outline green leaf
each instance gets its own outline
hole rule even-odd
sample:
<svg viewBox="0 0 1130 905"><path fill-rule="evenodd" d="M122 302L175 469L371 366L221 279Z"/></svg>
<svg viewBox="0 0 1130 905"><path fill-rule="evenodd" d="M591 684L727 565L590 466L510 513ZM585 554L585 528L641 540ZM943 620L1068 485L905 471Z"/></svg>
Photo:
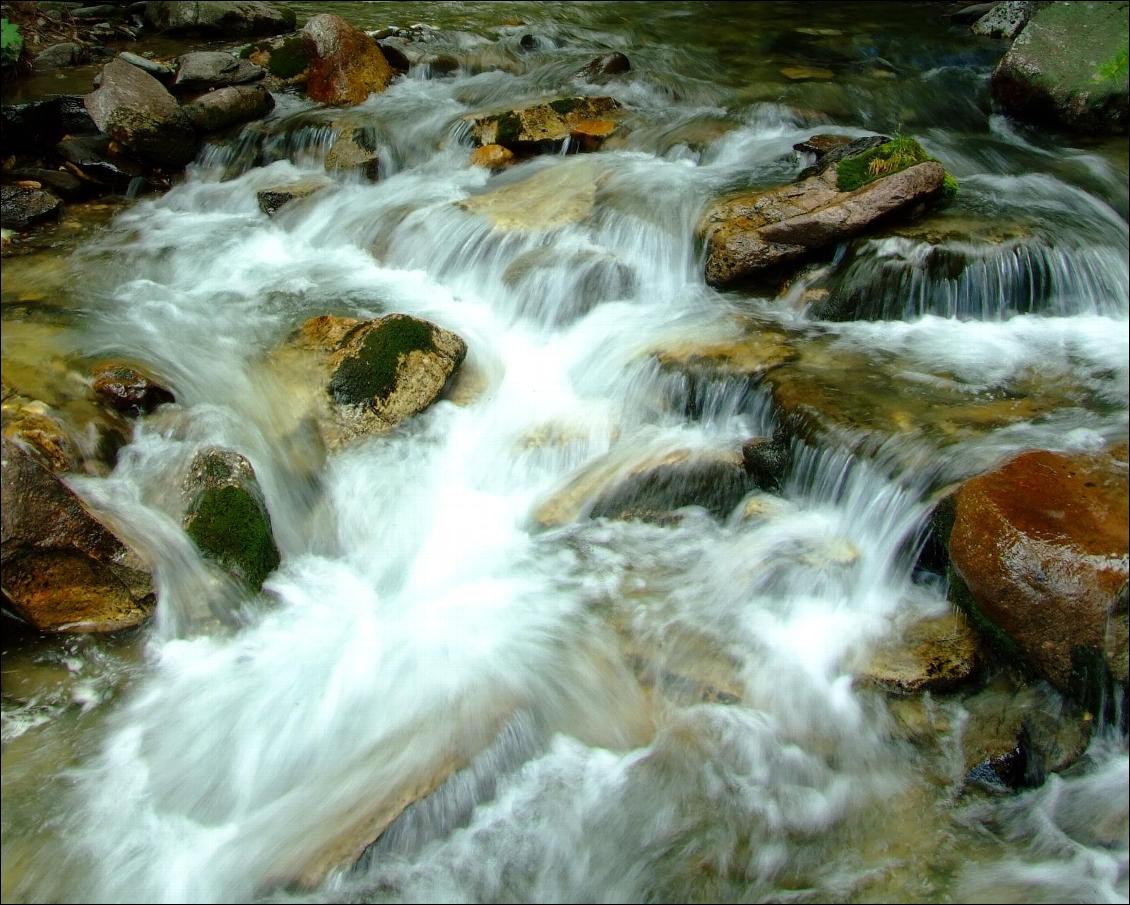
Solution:
<svg viewBox="0 0 1130 905"><path fill-rule="evenodd" d="M23 39L18 25L10 22L5 18L0 20L0 54L5 63L13 63L18 60L23 44Z"/></svg>

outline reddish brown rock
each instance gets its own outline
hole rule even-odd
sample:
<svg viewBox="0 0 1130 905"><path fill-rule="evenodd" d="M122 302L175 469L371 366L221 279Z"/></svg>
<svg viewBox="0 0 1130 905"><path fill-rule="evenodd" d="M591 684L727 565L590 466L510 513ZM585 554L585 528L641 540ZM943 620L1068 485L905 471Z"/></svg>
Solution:
<svg viewBox="0 0 1130 905"><path fill-rule="evenodd" d="M176 401L173 394L149 376L136 369L121 363L109 363L100 366L94 370L93 390L100 399L121 413L132 416L146 415L160 405Z"/></svg>
<svg viewBox="0 0 1130 905"><path fill-rule="evenodd" d="M1043 451L1024 453L996 470L965 482L956 494L949 550L952 566L961 582L956 595L982 626L1003 634L1032 667L1064 691L1079 691L1077 669L1090 658L1109 657L1122 646L1110 640L1126 630L1110 624L1126 620L1125 608L1117 606L1128 577L1128 529L1127 443L1122 443L1101 453L1065 455ZM1124 683L1127 663L1107 661L1107 669Z"/></svg>
<svg viewBox="0 0 1130 905"><path fill-rule="evenodd" d="M76 495L19 444L2 440L2 477L0 481L0 562L2 566L4 598L21 617L40 631L74 633L112 631L138 625L150 616L156 600L151 575L143 560L85 507Z"/></svg>
<svg viewBox="0 0 1130 905"><path fill-rule="evenodd" d="M311 61L306 86L307 95L313 100L335 106L354 106L366 100L371 93L384 91L395 74L375 40L332 13L313 16L303 28L304 41Z"/></svg>
<svg viewBox="0 0 1130 905"><path fill-rule="evenodd" d="M490 144L479 148L472 152L470 159L471 164L493 170L501 169L513 162L515 156L512 151L499 144Z"/></svg>

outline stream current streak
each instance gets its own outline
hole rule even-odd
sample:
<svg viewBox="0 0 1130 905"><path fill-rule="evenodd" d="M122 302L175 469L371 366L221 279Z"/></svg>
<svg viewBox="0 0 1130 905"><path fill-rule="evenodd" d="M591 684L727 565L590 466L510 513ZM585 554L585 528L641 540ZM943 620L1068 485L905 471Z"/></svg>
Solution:
<svg viewBox="0 0 1130 905"><path fill-rule="evenodd" d="M677 901L1054 896L1083 875L1095 900L1126 900L1126 751L1115 742L1095 752L1095 770L1036 794L991 845L952 819L960 768L946 745L929 757L900 742L882 705L851 685L851 658L913 619L945 611L944 588L911 576L929 490L948 476L1030 445L1089 449L1126 428L1126 169L1100 154L1038 145L986 113L985 80L992 58L960 59L957 35L921 34L907 11L884 23L828 21L825 36L797 11L762 3L704 24L701 5L659 4L645 26L607 4L507 6L540 41L523 49L521 28L495 28L495 7L460 7L462 34L440 34L464 68L441 80L421 67L343 115L285 96L264 127L205 150L181 186L124 214L82 261L89 347L137 357L170 377L180 405L142 423L109 479L81 481L80 492L120 520L155 561L162 595L143 663L98 727L99 741L73 772L63 825L68 871L37 868L29 897L117 901L241 901L259 898L368 901ZM708 455L773 432L776 416L766 396L728 383L698 391L690 418L683 384L655 367L654 350L735 337L735 311L771 324L795 345L891 368L891 380L956 381L972 395L1036 379L1100 401L937 448L913 434L887 443L877 465L836 450L798 447L779 500L720 519L694 507L665 523L584 519L585 487L685 450ZM927 246L909 238L877 240L832 265L884 301L887 320L817 326L780 301L714 293L705 286L693 230L707 201L734 186L783 183L801 168L790 146L817 131L892 130L907 106L915 121L903 123L962 180L962 196L941 220L1021 223L1020 252L964 236L952 246L979 261L957 280L908 263ZM304 319L324 312L370 318L392 311L426 318L464 337L470 353L453 395L396 431L325 455L301 417L311 388L275 349ZM178 528L178 482L195 451L213 444L247 454L263 485L284 561L255 601L220 584ZM623 143L594 155L538 157L497 176L470 166L460 116L576 92L613 94L630 111ZM322 171L327 144L355 124L377 133L383 178L372 184L338 174L332 187L270 219L258 211L256 191ZM838 79L765 92L788 53L771 40L792 36L804 47L839 44L849 59ZM1019 816L1043 807L1068 841L1062 811L1114 822L1113 841L1053 842ZM630 54L633 72L600 88L573 75L590 58L613 47ZM575 487L580 517L539 526L541 506ZM720 46L726 32L751 36L740 82ZM490 190L504 198L486 214L458 204ZM394 816L401 815L350 871L332 870L355 857ZM813 126L802 110L826 106L835 123ZM411 21L458 14L416 3Z"/></svg>

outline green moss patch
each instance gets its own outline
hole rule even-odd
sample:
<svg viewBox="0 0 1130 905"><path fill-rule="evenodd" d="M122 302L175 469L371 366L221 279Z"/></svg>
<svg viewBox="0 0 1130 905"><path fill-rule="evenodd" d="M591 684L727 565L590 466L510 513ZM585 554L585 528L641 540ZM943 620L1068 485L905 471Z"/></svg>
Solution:
<svg viewBox="0 0 1130 905"><path fill-rule="evenodd" d="M549 107L559 114L566 115L573 111L578 105L577 99L573 98L563 98L550 102Z"/></svg>
<svg viewBox="0 0 1130 905"><path fill-rule="evenodd" d="M279 565L280 557L272 535L269 516L262 504L251 493L231 485L204 490L197 499L188 521L187 533L205 557L216 562L225 570L242 580L255 591L261 589L264 579Z"/></svg>
<svg viewBox="0 0 1130 905"><path fill-rule="evenodd" d="M267 64L267 68L271 75L281 79L288 79L299 75L310 65L302 37L295 36L285 40L276 48L272 50Z"/></svg>
<svg viewBox="0 0 1130 905"><path fill-rule="evenodd" d="M386 400L395 387L398 368L402 356L414 350L428 351L434 348L433 330L430 324L405 316L393 316L385 319L368 332L356 354L345 359L336 370L329 384L329 392L337 403L354 405L368 403L375 399Z"/></svg>
<svg viewBox="0 0 1130 905"><path fill-rule="evenodd" d="M934 160L916 140L903 136L897 136L890 141L857 155L845 158L837 164L837 189L844 192L854 191L881 178L904 170L921 163ZM947 201L957 196L959 189L957 180L947 171L943 179L942 197Z"/></svg>
<svg viewBox="0 0 1130 905"><path fill-rule="evenodd" d="M495 142L501 144L516 141L520 135L522 130L522 122L520 116L512 111L499 116L497 119L497 125Z"/></svg>

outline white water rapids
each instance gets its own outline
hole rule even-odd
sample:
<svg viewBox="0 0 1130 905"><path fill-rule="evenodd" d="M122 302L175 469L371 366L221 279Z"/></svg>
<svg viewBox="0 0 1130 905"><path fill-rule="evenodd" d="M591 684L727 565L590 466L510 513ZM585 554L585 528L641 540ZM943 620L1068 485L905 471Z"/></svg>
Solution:
<svg viewBox="0 0 1130 905"><path fill-rule="evenodd" d="M1076 901L1127 901L1126 746L1105 736L1091 748L1092 769L954 822L960 762L927 780L922 760L896 734L879 700L852 687L851 658L916 618L946 611L944 587L913 572L933 489L948 475L1028 446L1089 450L1127 429L1127 223L1099 197L1050 173L1028 176L1009 171L1022 140L997 133L981 156L941 129L923 139L963 179L959 213L997 216L1043 204L1046 236L949 283L914 268L896 320L814 325L833 350L886 356L899 380L959 381L973 393L1007 387L1034 371L1092 401L897 465L797 443L779 503L761 520L688 509L675 524L581 519L543 529L535 511L594 466L621 472L680 450L734 450L748 437L772 435L778 417L765 393L720 385L697 402L694 418L652 356L661 347L733 336L732 314L751 311L801 336L815 327L793 307L706 288L694 228L707 201L745 179L770 185L800 171L790 146L818 130L783 105L754 104L722 135L697 146L672 136L722 111L665 95L640 76L605 88L631 109L639 129L619 150L535 158L495 177L470 165L457 122L464 113L545 94L551 77L489 72L446 79L405 78L348 115L380 127L382 179L372 184L338 174L332 187L269 218L257 208L256 191L322 172L329 118L284 97L265 131L294 138L280 160L248 168L240 154L263 135L206 150L181 186L128 210L82 258L90 349L143 360L168 379L178 403L141 422L110 477L75 484L154 560L161 595L141 664L97 727L98 741L66 776L58 815L27 895L37 900L172 902L293 901L811 901L883 900L1058 901L1087 885ZM324 312L371 318L392 311L423 317L461 335L470 349L456 393L395 431L326 455L301 415L305 388L273 351L304 319ZM283 560L257 600L244 599L201 560L179 526L179 482L195 451L216 444L248 456L265 493ZM430 792L401 816L352 870L325 870L352 823ZM502 226L457 202L512 185L515 222ZM873 255L913 260L912 237ZM1079 166L1111 180L1108 164L1080 153ZM1027 266L1050 277L1019 282L1008 273ZM1087 224L1081 237L1056 236L1063 222ZM719 694L702 696L687 676L705 679Z"/></svg>

